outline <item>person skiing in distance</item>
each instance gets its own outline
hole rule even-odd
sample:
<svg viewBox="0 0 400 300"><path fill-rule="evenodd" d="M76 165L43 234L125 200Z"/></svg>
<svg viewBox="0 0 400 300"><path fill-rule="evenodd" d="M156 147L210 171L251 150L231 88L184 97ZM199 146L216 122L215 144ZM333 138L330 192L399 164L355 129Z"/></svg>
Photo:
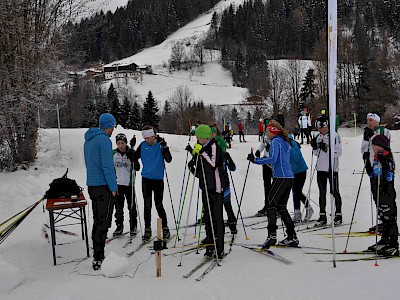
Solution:
<svg viewBox="0 0 400 300"><path fill-rule="evenodd" d="M145 230L143 240L147 241L151 239L152 232L151 227L151 220L152 198L154 192L154 201L158 216L162 219L163 239L166 240L170 238L170 232L168 226L166 213L163 205L164 183L163 179L164 177L165 162L169 163L173 160L168 146L164 138L158 136L155 127L146 124L142 129L142 135L145 141L142 142L138 147L134 155L134 161L142 160L142 190L144 202L144 214Z"/></svg>
<svg viewBox="0 0 400 300"><path fill-rule="evenodd" d="M319 132L317 136L313 137L310 144L313 149L313 155L317 157L316 170L317 168L317 180L319 191L319 195L320 215L318 221L318 225L322 226L327 224L326 210L326 201L327 183L328 179L331 186L332 186L329 159L330 154L329 144L330 134L328 124L328 119L321 115L316 122L316 126ZM335 210L334 224L339 226L342 222L342 213L341 209L342 205L342 201L339 189L339 158L342 154L342 148L341 139L338 133L334 131L335 138L333 167L333 186L336 211Z"/></svg>
<svg viewBox="0 0 400 300"><path fill-rule="evenodd" d="M256 214L256 216L265 216L267 215L268 203L268 196L270 192L271 188L272 174L272 169L270 165L264 164L262 166L263 188L264 186L264 205ZM268 135L263 135L262 140L257 149L255 153L255 157L259 158L261 157L261 153L264 151L263 157L268 157L269 155L270 145L270 141L267 136Z"/></svg>
<svg viewBox="0 0 400 300"><path fill-rule="evenodd" d="M121 235L123 233L124 225L124 203L126 198L129 212L130 235L134 237L137 233L137 212L135 202L134 203L135 192L132 186L132 176L133 166L135 171L140 171L140 165L138 161L134 161L134 155L135 151L127 145L127 138L125 134L121 133L116 135L116 140L117 148L113 150L113 156L114 166L117 178L118 192L115 205L116 210L115 213L115 222L117 227L113 234L115 236Z"/></svg>
<svg viewBox="0 0 400 300"><path fill-rule="evenodd" d="M210 126L204 125L199 125L196 130L196 136L198 140L193 149L193 158L188 164L189 169L195 176L199 178L199 185L202 192L202 198L204 213L204 218L206 230L206 236L208 241L213 241L213 236L212 231L214 230L216 241L217 255L220 260L224 255L224 235L223 212L222 208L223 204L223 194L226 184L223 173L223 154L215 139L211 137L212 133ZM211 257L215 254L213 245L207 245L205 256ZM203 167L204 171L205 176L203 176ZM207 206L209 201L210 207ZM211 211L211 217L209 213Z"/></svg>
<svg viewBox="0 0 400 300"><path fill-rule="evenodd" d="M284 129L285 127L285 119L283 114L281 110L279 110L277 115L276 118L276 122L277 120Z"/></svg>
<svg viewBox="0 0 400 300"><path fill-rule="evenodd" d="M372 139L372 146L374 153L374 160L372 166L372 171L370 175L373 186L373 191L374 197L378 199L379 194L379 207L377 207L379 216L382 221L382 236L379 242L369 247L367 251L377 251L379 255L390 256L399 256L399 251L397 217L396 192L394 187L395 165L393 155L390 149L389 140L385 135L375 135Z"/></svg>
<svg viewBox="0 0 400 300"><path fill-rule="evenodd" d="M247 142L245 141L244 130L244 126L240 118L238 118L238 128L239 136L239 140L241 143L243 138L243 142Z"/></svg>
<svg viewBox="0 0 400 300"><path fill-rule="evenodd" d="M363 139L361 143L361 149L362 157L364 161L365 169L368 175L370 176L372 172L372 166L374 159L374 154L372 146L372 138L376 135L383 135L387 137L389 141L389 146L390 148L391 133L388 129L380 125L381 120L378 114L372 112L367 114L367 126L364 130ZM373 198L376 206L376 198L373 192L376 187L374 187L374 181L370 178L370 187ZM378 226L378 233L381 227L383 226L378 224L370 228L369 227L369 231L375 231Z"/></svg>
<svg viewBox="0 0 400 300"><path fill-rule="evenodd" d="M262 139L264 135L264 123L262 118L259 119L258 128L258 140L259 142L263 140Z"/></svg>
<svg viewBox="0 0 400 300"><path fill-rule="evenodd" d="M307 140L307 144L311 143L310 142L310 133L311 121L309 115L304 111L303 111L300 116L298 120L299 128L300 128L301 144L305 143L304 142L304 135L306 136Z"/></svg>
<svg viewBox="0 0 400 300"><path fill-rule="evenodd" d="M270 153L268 157L260 158L255 157L252 152L248 155L247 159L253 163L258 165L271 164L273 172L273 181L270 192L268 196L268 206L267 210L268 224L268 236L261 249L267 249L276 244L277 240L276 232L277 228L276 222L277 218L277 211L280 215L286 227L287 233L287 238L278 243L281 245L296 247L299 243L296 234L294 224L287 209L287 203L293 183L294 176L290 164L290 156L291 146L287 131L276 121L272 120L266 128L266 134L271 143Z"/></svg>
<svg viewBox="0 0 400 300"><path fill-rule="evenodd" d="M117 193L117 184L112 155L112 145L110 138L114 130L116 123L114 116L108 113L102 113L99 119L99 128L90 128L85 132L84 155L87 177L86 183L88 187L89 196L92 201L93 221L92 237L93 247L93 259L92 266L94 270L100 270L104 258L105 241L107 237L108 229L111 225L113 204Z"/></svg>

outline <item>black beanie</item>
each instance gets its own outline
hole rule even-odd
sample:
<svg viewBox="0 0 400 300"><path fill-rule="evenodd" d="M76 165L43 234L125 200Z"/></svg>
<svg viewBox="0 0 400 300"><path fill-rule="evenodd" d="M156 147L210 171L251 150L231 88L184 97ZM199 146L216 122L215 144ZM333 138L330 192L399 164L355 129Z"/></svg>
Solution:
<svg viewBox="0 0 400 300"><path fill-rule="evenodd" d="M389 143L389 139L384 135L376 135L372 140L372 144L375 145L383 147L384 149L388 151L390 150Z"/></svg>
<svg viewBox="0 0 400 300"><path fill-rule="evenodd" d="M125 134L121 133L120 133L118 134L117 134L116 138L116 142L120 140L125 141L123 142L127 143L127 138Z"/></svg>

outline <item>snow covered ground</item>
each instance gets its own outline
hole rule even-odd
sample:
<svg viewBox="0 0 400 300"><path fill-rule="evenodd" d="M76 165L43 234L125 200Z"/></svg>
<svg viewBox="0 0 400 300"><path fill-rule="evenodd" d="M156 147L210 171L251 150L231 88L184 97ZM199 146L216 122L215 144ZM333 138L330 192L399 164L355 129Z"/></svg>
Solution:
<svg viewBox="0 0 400 300"><path fill-rule="evenodd" d="M103 275L104 271L94 272L91 268L92 259L70 262L85 257L84 243L77 237L57 233L58 242L71 244L57 247L58 265L53 267L51 246L42 235L43 224L48 222L48 214L41 206L36 208L14 232L0 246L0 299L125 299L130 296L139 299L296 299L395 299L399 296L398 274L400 260L396 259L379 261L379 267L374 266L374 261L338 262L335 269L330 262L316 262L315 259L332 259L331 255L304 254L305 249L292 249L272 248L273 251L292 261L292 265L286 265L267 257L235 245L228 256L199 283L195 279L200 272L187 279L181 277L202 259L204 251L183 256L182 266L178 267L180 255L162 257L162 278L156 278L155 258L146 247L128 259L124 256L141 242L138 237L126 250L122 248L128 237L119 238L106 246L106 255L113 257L116 263L127 261L122 267L111 264L107 270L122 272L123 276L112 278ZM65 129L61 130L62 150L59 150L57 129L41 130L38 158L33 167L12 173L0 173L0 223L41 198L53 179L59 177L69 168L69 177L74 179L85 188L84 192L87 198L83 152L83 135L86 129ZM362 135L354 136L354 131L349 129L339 129L343 143L343 155L340 161L340 189L343 200L343 212L344 222L350 221L361 176L352 172L362 170L362 162L359 152ZM162 134L170 146L173 158L167 169L175 211L179 204L186 153L184 149L189 137ZM249 171L243 199L242 212L244 216L252 215L263 206L261 166L251 165ZM234 182L240 198L248 163L246 157L252 147L258 147L257 136L247 136L247 143L239 143L236 135L230 152L237 165L237 171L233 173ZM365 230L371 226L371 205L368 179L364 178L355 216L354 231ZM321 235L331 230L325 230L321 232L297 233L301 246L332 248L332 240ZM267 234L266 229L256 230L246 227L249 240L246 240L242 227L238 226L237 243L263 243ZM375 237L351 237L347 251L361 250L374 243ZM168 189L164 188L164 202L171 230L174 222ZM120 132L126 133L129 140L135 133L140 143L141 133L117 127L111 140L115 146L115 135ZM140 175L138 175L136 185L141 219L143 223L143 199L141 193ZM197 186L196 182L189 222L193 223L196 218ZM392 134L392 149L399 151L400 132L395 130ZM318 202L318 189L315 177L311 185L311 199ZM302 151L309 166L311 162L311 150L309 145L303 145ZM346 238L336 238L336 248L339 253L345 248ZM190 183L182 220L185 224L191 188ZM87 209L89 233L92 226L90 200ZM189 228L186 243L193 242L194 228ZM153 208L152 222L154 235L156 226L156 212ZM79 226L68 226L63 229L79 233ZM180 249L172 249L174 243L170 241L169 248L163 253L171 253ZM343 226L336 229L337 232L347 232L349 227ZM337 259L358 256L337 254ZM232 200L234 211L238 211L234 195ZM308 192L310 174L303 192ZM248 219L243 221L247 224L260 219ZM278 239L283 239L283 232L278 230ZM110 237L115 228L115 224L108 232ZM288 211L293 211L291 197ZM318 211L317 206L313 204L316 218ZM226 234L226 240L230 240L230 234ZM397 152L394 159L400 160ZM399 193L398 177L396 186ZM184 230L180 230L182 240Z"/></svg>

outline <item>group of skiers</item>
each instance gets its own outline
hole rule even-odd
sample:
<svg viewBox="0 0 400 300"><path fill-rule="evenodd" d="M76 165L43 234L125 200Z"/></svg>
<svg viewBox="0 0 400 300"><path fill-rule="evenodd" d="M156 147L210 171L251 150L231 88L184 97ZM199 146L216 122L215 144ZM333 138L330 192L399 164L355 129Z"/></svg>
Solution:
<svg viewBox="0 0 400 300"><path fill-rule="evenodd" d="M135 151L136 137L132 138L129 148L127 138L122 132L116 135L117 148L112 150L110 138L117 122L110 113L100 115L99 128L90 128L85 134L85 160L87 171L87 185L92 204L94 222L92 236L94 253L93 270L100 270L104 255L104 248L108 230L111 226L113 207L116 207L115 218L116 228L114 235L123 235L124 216L123 211L126 198L129 211L129 234L134 237L137 233L137 210L133 185L136 177L135 173L140 170L139 159L142 163L142 190L144 202L144 230L143 241L149 241L152 235L151 224L151 211L153 198L159 216L162 220L163 238L167 240L171 237L163 204L164 178L165 162L172 162L172 157L165 140L158 136L155 128L146 124L142 130L143 141ZM249 162L262 166L265 200L264 206L256 215L268 217L268 236L261 248L267 249L277 243L277 219L279 215L286 228L287 237L278 244L288 246L295 246L299 244L295 230L295 223L302 221L300 203L304 204L305 210L304 220L310 220L314 212L309 199L302 192L305 182L308 168L301 153L300 146L285 129L283 114L280 121L271 118L266 126L264 119L262 139L258 149L247 156ZM193 148L188 144L186 150L193 156L188 165L189 169L199 180L199 186L202 192L203 216L207 237L202 241L206 246L206 256L216 256L221 259L224 255L224 233L223 206L228 216L228 225L232 235L237 233L236 225L237 221L230 202L230 172L235 171L236 166L228 152L229 145L216 124L208 125L199 123L192 131L198 141ZM390 131L379 125L380 119L376 113L368 113L367 123L362 144L362 150L366 173L370 176L371 192L376 203L381 224L370 230L378 230L383 234L379 243L368 248L384 255L399 255L398 245L397 210L395 201L396 195L394 187L394 161L390 146ZM326 207L327 182L333 185L335 202L334 223L339 226L342 222L342 201L339 190L339 158L342 153L341 137L334 131L334 140L333 183L331 182L329 156L329 135L328 119L324 113L316 119L315 126L320 133L309 139L316 165L320 212L317 224L321 226L327 224ZM287 203L292 189L295 213L292 219L287 209ZM245 142L244 135L239 138Z"/></svg>

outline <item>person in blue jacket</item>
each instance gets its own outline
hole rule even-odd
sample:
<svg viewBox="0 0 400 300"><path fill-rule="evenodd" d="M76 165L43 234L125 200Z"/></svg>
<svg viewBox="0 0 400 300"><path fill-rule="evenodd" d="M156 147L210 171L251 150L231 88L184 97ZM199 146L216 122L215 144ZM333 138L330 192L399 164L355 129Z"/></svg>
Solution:
<svg viewBox="0 0 400 300"><path fill-rule="evenodd" d="M144 214L145 230L143 238L143 241L149 241L152 235L151 224L152 197L154 192L154 201L158 216L162 219L163 239L166 240L170 238L170 233L167 221L166 213L163 205L164 183L163 179L165 166L164 160L169 164L172 160L172 156L165 140L157 135L156 129L152 126L146 124L142 129L142 135L145 141L142 142L138 147L134 155L134 161L141 159L143 167L141 172L142 178L142 190L144 202Z"/></svg>
<svg viewBox="0 0 400 300"><path fill-rule="evenodd" d="M99 128L89 128L85 134L84 154L87 176L87 183L89 195L92 201L93 219L92 239L93 243L94 259L92 265L94 270L99 270L104 259L104 255L105 241L107 237L108 229L111 225L112 214L113 210L114 200L117 194L117 184L112 155L112 144L110 139L117 121L112 114L104 113L99 118Z"/></svg>
<svg viewBox="0 0 400 300"><path fill-rule="evenodd" d="M290 142L292 147L290 154L290 163L294 176L294 180L292 189L294 208L294 216L292 220L296 223L302 221L301 217L300 204L302 202L305 206L306 212L304 220L309 220L312 216L314 212L307 198L303 193L303 188L306 180L307 172L308 167L305 161L301 152L299 143L293 139L292 135L289 135Z"/></svg>
<svg viewBox="0 0 400 300"><path fill-rule="evenodd" d="M272 120L266 128L266 134L271 143L269 156L261 158L256 158L252 152L248 155L247 159L255 164L261 165L266 164L272 164L273 180L271 189L268 198L267 219L268 217L268 236L262 247L263 249L267 249L276 244L277 240L276 234L277 230L277 212L281 215L281 219L285 224L287 231L287 238L278 243L281 245L296 247L299 243L296 234L294 224L287 209L287 203L293 183L294 176L290 164L290 156L291 146L287 131L276 121Z"/></svg>

